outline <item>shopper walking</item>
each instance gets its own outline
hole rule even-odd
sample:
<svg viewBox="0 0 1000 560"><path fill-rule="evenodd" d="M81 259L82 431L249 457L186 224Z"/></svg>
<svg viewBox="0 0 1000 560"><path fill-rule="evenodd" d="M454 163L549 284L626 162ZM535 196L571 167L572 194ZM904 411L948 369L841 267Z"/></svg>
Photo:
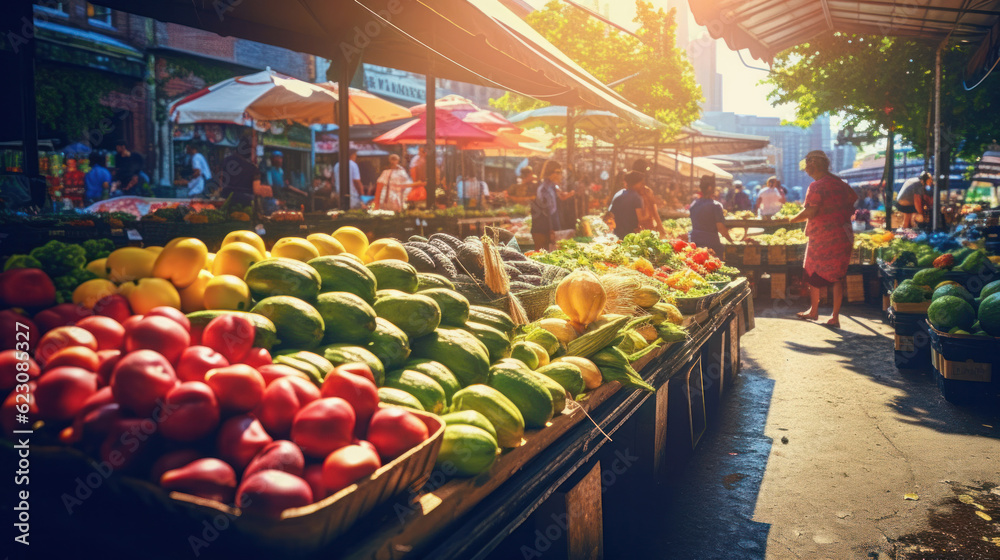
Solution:
<svg viewBox="0 0 1000 560"><path fill-rule="evenodd" d="M388 158L389 166L381 174L376 182L376 190L374 204L374 208L399 212L405 209L408 194L413 184L405 169L400 163L400 156L392 153Z"/></svg>
<svg viewBox="0 0 1000 560"><path fill-rule="evenodd" d="M801 319L818 320L820 289L833 286L833 307L831 317L825 324L839 328L839 314L843 297L843 284L853 247L853 236L851 220L857 195L849 185L829 172L829 159L823 151L817 150L808 153L805 160L805 171L814 180L808 187L803 210L789 221L794 222L807 221L805 232L808 240L804 264L805 280L809 284L810 296L810 309L797 314Z"/></svg>
<svg viewBox="0 0 1000 560"><path fill-rule="evenodd" d="M715 199L716 193L716 187L715 176L705 175L700 178L700 197L691 204L689 209L692 226L689 241L699 247L711 249L721 258L723 252L720 235L731 243L733 242L725 222L725 211L721 203Z"/></svg>
<svg viewBox="0 0 1000 560"><path fill-rule="evenodd" d="M547 160L542 169L542 181L538 188L536 195L531 205L531 231L534 244L536 250L550 250L554 247L556 230L560 229L558 210L558 185L562 180L562 166L557 160Z"/></svg>
<svg viewBox="0 0 1000 560"><path fill-rule="evenodd" d="M609 212L613 215L615 227L614 232L619 239L623 239L628 234L638 232L640 228L640 212L645 207L641 192L645 185L645 176L643 172L633 170L624 175L625 187L615 194L610 205Z"/></svg>
<svg viewBox="0 0 1000 560"><path fill-rule="evenodd" d="M781 209L786 200L785 195L780 188L781 184L777 177L773 176L767 180L766 187L759 192L755 209L760 217L768 219L777 214Z"/></svg>

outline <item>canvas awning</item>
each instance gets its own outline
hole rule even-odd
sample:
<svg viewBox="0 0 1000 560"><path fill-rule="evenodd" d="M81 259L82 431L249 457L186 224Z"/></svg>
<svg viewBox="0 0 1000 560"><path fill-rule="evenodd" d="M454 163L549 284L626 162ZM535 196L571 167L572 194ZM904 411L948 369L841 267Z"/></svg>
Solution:
<svg viewBox="0 0 1000 560"><path fill-rule="evenodd" d="M770 140L766 137L719 131L696 127L684 127L679 135L668 143L661 145L662 149L700 157L708 156L740 153L764 148L770 144Z"/></svg>
<svg viewBox="0 0 1000 560"><path fill-rule="evenodd" d="M770 62L777 53L830 31L885 36L898 36L935 41L982 42L988 35L992 40L985 44L995 44L996 27L1000 21L1000 0L932 0L908 1L894 0L689 0L691 11L699 25L705 25L713 38L724 39L732 50L748 49L755 58ZM966 77L982 74L983 65L996 63L996 52L989 56L984 53L977 67L966 71Z"/></svg>
<svg viewBox="0 0 1000 560"><path fill-rule="evenodd" d="M97 0L97 4L166 22L172 22L229 36L236 36L353 64L359 61L476 84L500 88L554 103L608 110L644 126L661 127L657 120L645 115L566 56L497 0L299 0L293 3L280 0L242 0L235 2L200 0Z"/></svg>

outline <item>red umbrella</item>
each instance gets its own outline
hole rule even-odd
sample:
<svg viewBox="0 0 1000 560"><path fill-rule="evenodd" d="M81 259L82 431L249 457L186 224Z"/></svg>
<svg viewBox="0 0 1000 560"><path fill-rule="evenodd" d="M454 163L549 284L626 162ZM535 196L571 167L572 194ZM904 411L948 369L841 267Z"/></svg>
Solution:
<svg viewBox="0 0 1000 560"><path fill-rule="evenodd" d="M451 114L442 112L437 114L435 132L435 140L437 145L456 145L460 147L475 142L492 142L496 136L464 122ZM426 131L426 115L421 115L421 117L408 122L375 138L373 142L381 144L423 144L427 142Z"/></svg>
<svg viewBox="0 0 1000 560"><path fill-rule="evenodd" d="M476 112L482 109L469 100L458 95L452 94L435 100L435 108L437 113L447 112L451 113L460 118L464 117L470 113ZM426 103L409 108L412 116L418 116L426 113Z"/></svg>
<svg viewBox="0 0 1000 560"><path fill-rule="evenodd" d="M520 131L521 129L496 112L487 110L482 110L467 114L461 119L466 123L474 125L484 130L495 132L500 129L514 128Z"/></svg>

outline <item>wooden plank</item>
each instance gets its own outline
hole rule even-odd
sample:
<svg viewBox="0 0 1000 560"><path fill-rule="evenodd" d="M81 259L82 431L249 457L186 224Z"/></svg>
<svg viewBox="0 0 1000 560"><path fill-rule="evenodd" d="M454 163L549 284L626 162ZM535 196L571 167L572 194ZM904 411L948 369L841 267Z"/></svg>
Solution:
<svg viewBox="0 0 1000 560"><path fill-rule="evenodd" d="M567 559L572 560L603 560L603 529L601 467L598 460L589 473L565 495L565 506L567 517Z"/></svg>
<svg viewBox="0 0 1000 560"><path fill-rule="evenodd" d="M707 428L707 420L704 396L704 387L702 374L701 359L699 358L691 367L688 372L687 385L687 393L690 417L691 437L691 446L693 450L700 441Z"/></svg>

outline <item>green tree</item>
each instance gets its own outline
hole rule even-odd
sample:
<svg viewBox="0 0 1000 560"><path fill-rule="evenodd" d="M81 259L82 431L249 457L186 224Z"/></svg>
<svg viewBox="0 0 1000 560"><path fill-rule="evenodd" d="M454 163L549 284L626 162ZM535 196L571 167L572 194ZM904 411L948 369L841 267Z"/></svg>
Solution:
<svg viewBox="0 0 1000 560"><path fill-rule="evenodd" d="M676 47L675 30L675 10L654 9L650 3L637 0L635 22L641 25L634 36L602 23L579 9L558 1L549 2L544 9L533 12L527 18L528 23L554 45L602 82L608 84L624 80L613 88L641 110L667 125L663 133L664 140L673 137L681 128L697 118L700 111L701 91L694 78L693 69L685 53ZM549 104L508 92L503 97L490 101L493 106L502 110L514 112L539 108ZM626 125L618 132L618 139L624 143L641 132L635 127Z"/></svg>
<svg viewBox="0 0 1000 560"><path fill-rule="evenodd" d="M855 132L858 144L885 134L891 127L912 144L918 153L925 154L933 150L933 137L928 136L934 90L934 58L937 45L900 38L832 33L787 50L776 56L771 74L763 81L773 87L768 99L773 103L792 103L796 105L796 124L807 127L817 116L828 113L845 115L845 128ZM943 163L956 156L973 159L979 156L996 135L1000 119L1000 99L995 88L987 84L967 92L962 84L963 69L968 58L970 45L957 44L947 47L942 56L941 114Z"/></svg>

